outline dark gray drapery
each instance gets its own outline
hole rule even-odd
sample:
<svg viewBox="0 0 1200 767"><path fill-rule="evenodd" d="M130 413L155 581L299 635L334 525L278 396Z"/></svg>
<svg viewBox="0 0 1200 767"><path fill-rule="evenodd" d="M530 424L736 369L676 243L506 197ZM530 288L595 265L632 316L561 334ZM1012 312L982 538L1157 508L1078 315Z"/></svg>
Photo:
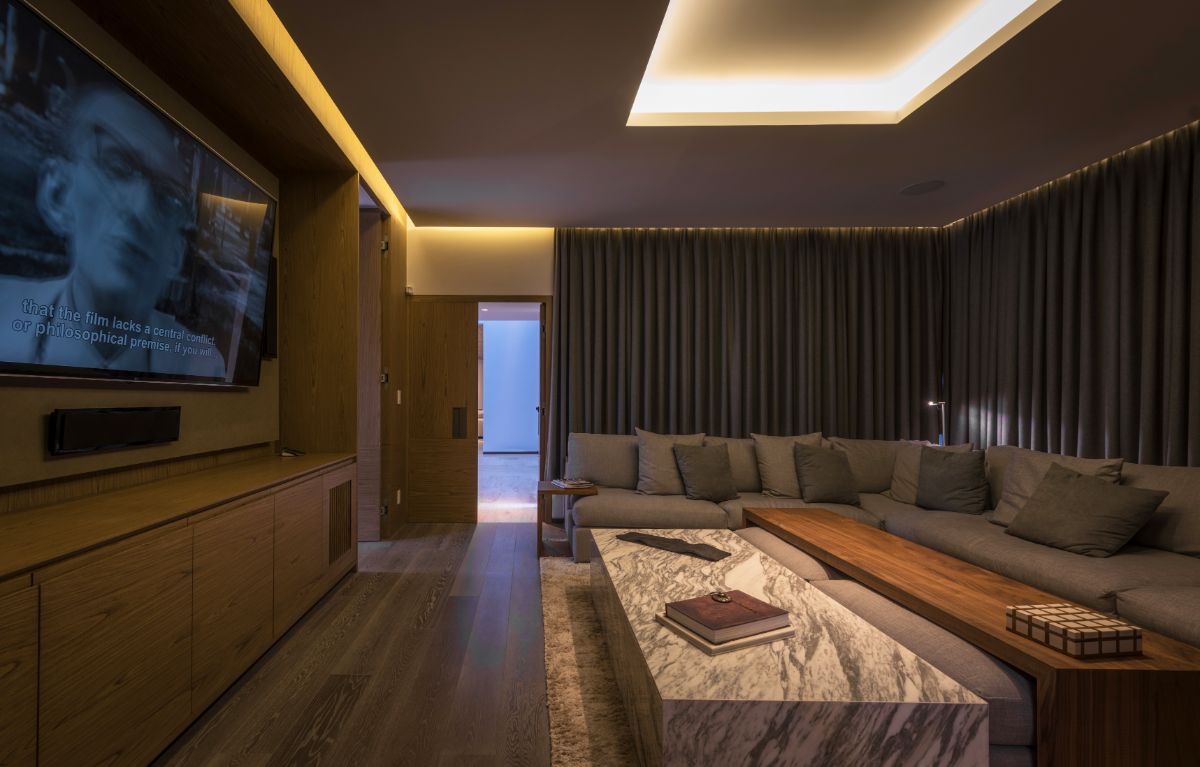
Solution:
<svg viewBox="0 0 1200 767"><path fill-rule="evenodd" d="M701 432L740 437L752 432L787 434L820 430L832 435L885 438L934 437L937 421L925 402L938 393L941 346L943 266L938 229L559 229L556 242L548 475L561 474L567 435L572 431L631 433L635 427L673 433Z"/></svg>
<svg viewBox="0 0 1200 767"><path fill-rule="evenodd" d="M1200 465L1200 137L1200 125L1196 123L951 225L945 230L948 268L947 356L946 368L953 438L983 445L1009 444L1082 456L1116 456L1147 463Z"/></svg>

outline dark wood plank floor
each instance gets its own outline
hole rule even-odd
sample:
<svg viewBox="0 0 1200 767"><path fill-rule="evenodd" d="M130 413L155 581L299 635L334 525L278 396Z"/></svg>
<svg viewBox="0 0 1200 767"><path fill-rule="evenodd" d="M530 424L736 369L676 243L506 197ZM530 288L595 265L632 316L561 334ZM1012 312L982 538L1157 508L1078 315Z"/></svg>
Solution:
<svg viewBox="0 0 1200 767"><path fill-rule="evenodd" d="M539 574L532 523L469 525L429 524L405 526L397 540L360 545L360 571L349 575L158 759L159 765L548 765L550 761Z"/></svg>

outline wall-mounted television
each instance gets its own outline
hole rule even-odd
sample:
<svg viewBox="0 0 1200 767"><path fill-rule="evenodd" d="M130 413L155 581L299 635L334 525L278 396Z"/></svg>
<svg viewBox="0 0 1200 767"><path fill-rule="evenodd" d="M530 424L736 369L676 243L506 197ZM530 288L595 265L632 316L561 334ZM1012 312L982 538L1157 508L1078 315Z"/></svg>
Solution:
<svg viewBox="0 0 1200 767"><path fill-rule="evenodd" d="M277 203L262 189L23 2L0 1L0 373L241 385L258 384Z"/></svg>

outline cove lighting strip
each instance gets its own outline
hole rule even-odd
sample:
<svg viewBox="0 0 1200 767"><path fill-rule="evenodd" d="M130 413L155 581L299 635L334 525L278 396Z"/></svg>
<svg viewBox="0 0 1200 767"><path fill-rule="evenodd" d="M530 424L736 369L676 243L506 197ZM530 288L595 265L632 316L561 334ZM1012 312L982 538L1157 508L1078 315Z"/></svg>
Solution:
<svg viewBox="0 0 1200 767"><path fill-rule="evenodd" d="M656 76L654 68L667 25L681 23L679 10L688 4L671 0L628 120L628 126L743 125L788 125L898 123L1060 1L1056 0L981 0L961 21L892 75L878 80L732 79L698 79Z"/></svg>

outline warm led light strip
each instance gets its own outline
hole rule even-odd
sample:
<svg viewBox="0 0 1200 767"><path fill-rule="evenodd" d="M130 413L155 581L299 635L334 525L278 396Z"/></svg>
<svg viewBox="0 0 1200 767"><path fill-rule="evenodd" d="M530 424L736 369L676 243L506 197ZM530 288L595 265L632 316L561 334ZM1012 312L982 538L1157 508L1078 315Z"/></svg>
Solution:
<svg viewBox="0 0 1200 767"><path fill-rule="evenodd" d="M388 214L404 221L406 215L403 206L371 157L268 2L264 0L229 0L230 4L252 32L357 171L377 201Z"/></svg>
<svg viewBox="0 0 1200 767"><path fill-rule="evenodd" d="M811 80L657 79L650 74L654 69L657 42L626 125L634 126L897 123L1060 1L1058 0L983 0L962 20L892 76L879 80L815 81ZM664 16L663 29L672 21L672 3Z"/></svg>

